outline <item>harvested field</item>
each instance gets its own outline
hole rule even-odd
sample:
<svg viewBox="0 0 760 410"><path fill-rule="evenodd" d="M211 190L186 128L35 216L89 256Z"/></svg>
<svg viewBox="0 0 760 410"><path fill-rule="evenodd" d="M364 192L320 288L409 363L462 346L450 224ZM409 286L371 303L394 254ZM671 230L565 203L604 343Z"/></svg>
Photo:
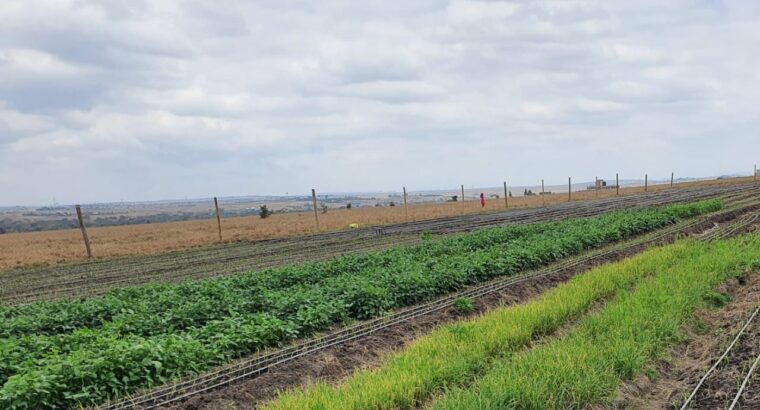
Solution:
<svg viewBox="0 0 760 410"><path fill-rule="evenodd" d="M52 268L23 269L0 273L0 302L19 302L63 297L99 294L109 289L151 282L165 282L221 276L280 265L325 259L342 254L381 249L396 245L418 243L420 232L446 234L471 231L485 227L509 224L549 221L573 217L596 215L613 210L672 203L720 196L725 199L727 205L738 204L755 199L760 189L752 185L728 185L705 188L701 187L657 192L649 194L555 204L544 208L521 209L391 225L383 228L384 235L377 235L374 229L364 229L261 242L241 242L149 256L134 257L59 266Z"/></svg>
<svg viewBox="0 0 760 410"><path fill-rule="evenodd" d="M95 228L89 230L95 258L110 258L132 255L146 255L213 244L218 240L215 220L196 221ZM79 229L0 235L0 271L32 265L50 265L85 260L86 256ZM250 241L291 237L315 233L313 214L309 213L274 214L268 219L250 218L226 218L222 220L225 242ZM363 226L375 226L406 221L403 206L381 208L369 208L332 210L319 216L323 233L345 230L350 223L357 223ZM502 211L504 207L503 199L490 199L483 210L477 201L458 203L415 205L409 207L409 220L416 221L467 214L485 214ZM561 193L551 195L527 197L509 198L510 209L531 208L565 202L568 195ZM673 190L692 188L739 185L751 182L753 178L735 178L731 179L680 183ZM615 189L573 192L573 199L578 201L615 197ZM644 187L620 188L621 196L643 194ZM671 191L670 185L649 185L649 192Z"/></svg>

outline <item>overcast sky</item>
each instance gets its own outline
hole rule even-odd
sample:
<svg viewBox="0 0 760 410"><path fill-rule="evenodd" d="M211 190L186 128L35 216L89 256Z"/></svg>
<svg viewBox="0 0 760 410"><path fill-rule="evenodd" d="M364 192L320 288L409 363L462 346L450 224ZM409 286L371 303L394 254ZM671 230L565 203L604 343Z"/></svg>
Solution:
<svg viewBox="0 0 760 410"><path fill-rule="evenodd" d="M116 201L259 194L307 193L312 186L323 192L449 188L459 186L498 186L505 177L515 184L587 180L620 172L623 178L690 176L751 173L754 162L760 162L760 1L576 1L533 2L405 0L393 1L137 1L1 0L0 5L0 205Z"/></svg>

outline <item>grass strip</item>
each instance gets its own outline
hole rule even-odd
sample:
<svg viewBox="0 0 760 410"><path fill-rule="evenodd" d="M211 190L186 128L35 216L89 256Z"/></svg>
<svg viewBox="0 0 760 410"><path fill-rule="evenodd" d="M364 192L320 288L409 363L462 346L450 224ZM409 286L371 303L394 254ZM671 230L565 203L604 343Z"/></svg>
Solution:
<svg viewBox="0 0 760 410"><path fill-rule="evenodd" d="M602 311L587 318L569 335L536 348L499 360L489 372L467 389L454 388L430 406L436 410L472 408L483 409L579 409L597 405L611 405L621 381L633 379L668 346L684 338L679 330L698 308L723 298L717 297L713 289L728 278L741 275L747 270L760 267L760 233L749 236L708 244L689 241L666 247L667 251L680 253L678 264L657 267L655 275L642 283L632 292L622 292Z"/></svg>

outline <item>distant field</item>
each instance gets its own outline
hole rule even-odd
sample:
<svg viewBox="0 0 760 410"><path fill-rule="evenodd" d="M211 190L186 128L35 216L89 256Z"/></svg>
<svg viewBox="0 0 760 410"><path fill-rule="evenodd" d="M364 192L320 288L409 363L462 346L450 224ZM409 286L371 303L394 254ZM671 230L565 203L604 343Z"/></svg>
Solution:
<svg viewBox="0 0 760 410"><path fill-rule="evenodd" d="M98 259L130 255L150 254L216 243L218 239L215 220L192 221L96 228L89 229L94 254ZM76 229L0 235L0 270L32 265L65 263L86 259L80 232ZM223 218L222 225L225 241L258 240L297 236L316 232L313 212L276 214L266 219L255 217ZM326 214L319 213L320 226L323 232L349 229L348 225L354 223L364 226L374 226L407 221L403 205L392 207L345 209L331 209ZM422 220L457 215L499 211L504 209L504 198L488 200L484 209L475 201L439 204L409 205L409 220ZM567 201L567 194L557 193L553 195L509 198L510 208L536 207L552 203ZM741 184L751 182L751 177L680 183L674 188L715 185ZM573 200L610 197L615 195L615 189L573 192ZM644 192L643 186L620 189L620 195L633 195ZM670 189L669 185L650 185L649 192Z"/></svg>

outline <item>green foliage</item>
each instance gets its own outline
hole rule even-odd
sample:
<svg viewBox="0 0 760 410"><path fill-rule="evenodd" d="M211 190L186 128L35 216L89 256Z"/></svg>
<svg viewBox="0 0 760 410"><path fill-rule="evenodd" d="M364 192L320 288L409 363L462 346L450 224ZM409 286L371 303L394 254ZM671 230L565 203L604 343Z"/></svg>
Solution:
<svg viewBox="0 0 760 410"><path fill-rule="evenodd" d="M581 251L655 229L684 218L720 208L720 202L708 201L687 205L622 211L596 217L567 220L560 222L499 227L439 240L429 240L419 245L357 255L348 255L326 261L281 267L223 278L174 284L157 284L113 290L101 297L0 307L0 408L61 408L87 405L198 372L231 359L328 329L333 324L380 316L389 310L424 301L484 280L533 268Z"/></svg>
<svg viewBox="0 0 760 410"><path fill-rule="evenodd" d="M475 308L474 301L470 298L464 297L460 297L455 299L453 303L453 307L459 312L464 314L471 313Z"/></svg>
<svg viewBox="0 0 760 410"><path fill-rule="evenodd" d="M722 307L729 303L731 299L730 295L729 295L712 290L708 290L703 296L703 298L707 303L707 304L713 307Z"/></svg>

